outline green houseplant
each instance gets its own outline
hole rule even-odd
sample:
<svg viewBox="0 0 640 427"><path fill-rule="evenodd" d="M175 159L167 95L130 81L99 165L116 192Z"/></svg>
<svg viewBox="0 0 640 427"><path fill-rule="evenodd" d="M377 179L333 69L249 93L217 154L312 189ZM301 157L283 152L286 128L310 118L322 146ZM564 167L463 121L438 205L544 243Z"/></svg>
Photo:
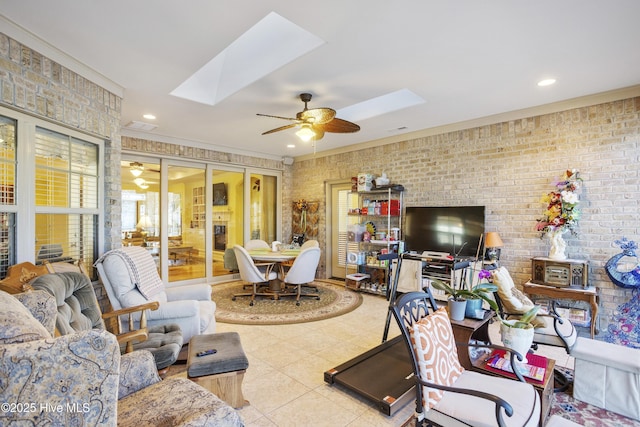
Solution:
<svg viewBox="0 0 640 427"><path fill-rule="evenodd" d="M522 363L527 363L526 355L533 342L534 334L534 327L531 322L535 317L540 308L540 305L535 305L530 309L521 315L519 319L506 319L502 317L502 314L495 300L483 294L478 294L479 297L486 301L495 312L501 323L500 330L503 344L519 353L523 356Z"/></svg>
<svg viewBox="0 0 640 427"><path fill-rule="evenodd" d="M436 289L443 291L449 296L450 313L453 313L453 305L458 301L469 299L479 298L487 302L491 308L496 314L501 323L501 333L503 344L507 347L511 348L523 356L523 363L527 363L526 355L533 342L534 328L531 323L541 306L535 305L518 319L507 319L503 318L500 310L495 300L486 293L492 293L497 291L497 286L490 283L479 283L470 290L461 288L459 289L454 288L445 282L434 280L431 285ZM462 320L464 317L464 309L461 318L456 318L451 314L452 320Z"/></svg>
<svg viewBox="0 0 640 427"><path fill-rule="evenodd" d="M480 283L470 290L462 288L455 288L444 282L437 280L433 280L431 283L434 288L442 291L449 296L449 308L451 319L456 320L464 320L467 298L488 298L484 294L488 292L493 292L498 289L495 285L488 283Z"/></svg>

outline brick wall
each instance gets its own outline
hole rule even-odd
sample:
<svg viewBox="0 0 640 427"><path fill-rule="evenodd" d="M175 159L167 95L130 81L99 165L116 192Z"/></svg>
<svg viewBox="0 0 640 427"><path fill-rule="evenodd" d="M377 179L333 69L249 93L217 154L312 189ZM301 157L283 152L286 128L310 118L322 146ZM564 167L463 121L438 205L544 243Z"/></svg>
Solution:
<svg viewBox="0 0 640 427"><path fill-rule="evenodd" d="M581 198L582 218L578 236L566 236L568 257L588 259L590 263L591 283L601 289L600 310L600 328L606 327L614 309L623 302L631 298L631 291L615 287L606 276L603 266L610 257L620 252L612 241L623 236L640 242L640 97L426 137L324 157L319 153L312 159L294 162L292 176L304 185L288 186L285 203L301 198L325 201L325 180L348 179L360 172L387 173L392 183L405 185L405 206L486 205L486 231L498 231L503 241L501 263L509 269L516 283L522 283L531 277L531 257L548 255L548 242L539 239L534 227L543 209L539 198L552 189L554 179L560 177L565 169L578 168L584 181L584 188ZM320 239L323 246L326 239L323 222Z"/></svg>
<svg viewBox="0 0 640 427"><path fill-rule="evenodd" d="M60 64L55 62L24 45L0 33L0 103L22 111L86 133L105 140L105 245L108 249L115 242L120 243L120 136L121 98ZM94 287L102 308L107 307L108 300L101 284L96 283Z"/></svg>

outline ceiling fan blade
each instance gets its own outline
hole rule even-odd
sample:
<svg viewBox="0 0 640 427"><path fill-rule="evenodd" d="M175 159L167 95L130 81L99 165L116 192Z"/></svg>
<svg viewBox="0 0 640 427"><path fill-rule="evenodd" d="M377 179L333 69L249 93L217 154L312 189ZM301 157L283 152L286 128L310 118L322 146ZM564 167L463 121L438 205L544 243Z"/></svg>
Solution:
<svg viewBox="0 0 640 427"><path fill-rule="evenodd" d="M262 133L262 135L265 135L288 129L292 128L297 126L297 122L296 124L291 124L279 127Z"/></svg>
<svg viewBox="0 0 640 427"><path fill-rule="evenodd" d="M330 108L316 108L300 111L302 112L297 113L297 118L305 122L315 124L322 124L327 123L334 119L336 114L336 111Z"/></svg>
<svg viewBox="0 0 640 427"><path fill-rule="evenodd" d="M293 121L300 122L300 119L298 118L294 118L278 116L265 114L258 113L255 115L260 116L274 118L280 119Z"/></svg>
<svg viewBox="0 0 640 427"><path fill-rule="evenodd" d="M360 130L360 126L354 123L338 118L334 118L334 119L327 123L316 125L317 126L326 132L339 133L351 133L356 132Z"/></svg>

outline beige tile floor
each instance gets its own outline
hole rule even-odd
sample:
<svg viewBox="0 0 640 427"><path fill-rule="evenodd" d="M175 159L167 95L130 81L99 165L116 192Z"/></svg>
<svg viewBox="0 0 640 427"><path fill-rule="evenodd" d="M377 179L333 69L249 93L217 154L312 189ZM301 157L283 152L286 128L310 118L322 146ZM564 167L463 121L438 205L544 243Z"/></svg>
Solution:
<svg viewBox="0 0 640 427"><path fill-rule="evenodd" d="M373 404L339 386L332 386L324 382L324 372L372 348L381 343L389 303L382 297L364 294L363 304L353 312L336 318L302 324L269 326L255 326L218 323L217 332L236 331L240 334L243 346L249 360L249 368L245 375L243 386L244 397L251 403L238 411L248 427L275 426L347 426L351 427L368 426L399 426L413 415L414 407L412 403L407 404L392 417L388 417L377 410ZM559 365L573 367L573 362L564 350L551 347L541 348L537 353L556 359ZM500 342L495 322L490 329L493 342ZM400 333L392 318L390 339Z"/></svg>

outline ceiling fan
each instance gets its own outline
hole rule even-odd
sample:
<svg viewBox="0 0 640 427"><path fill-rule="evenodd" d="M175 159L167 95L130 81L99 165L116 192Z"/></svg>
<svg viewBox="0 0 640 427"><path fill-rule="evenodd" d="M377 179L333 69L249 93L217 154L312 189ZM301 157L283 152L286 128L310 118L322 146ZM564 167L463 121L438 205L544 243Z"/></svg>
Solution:
<svg viewBox="0 0 640 427"><path fill-rule="evenodd" d="M263 132L262 135L269 134L299 126L300 128L296 133L303 141L307 142L312 139L315 141L319 140L324 136L325 132L338 133L352 133L360 130L360 126L356 124L336 117L336 110L329 108L318 108L308 109L307 104L313 96L309 93L301 93L299 96L304 105L304 109L296 114L295 118L284 117L257 113L258 116L269 117L292 121L293 123Z"/></svg>

